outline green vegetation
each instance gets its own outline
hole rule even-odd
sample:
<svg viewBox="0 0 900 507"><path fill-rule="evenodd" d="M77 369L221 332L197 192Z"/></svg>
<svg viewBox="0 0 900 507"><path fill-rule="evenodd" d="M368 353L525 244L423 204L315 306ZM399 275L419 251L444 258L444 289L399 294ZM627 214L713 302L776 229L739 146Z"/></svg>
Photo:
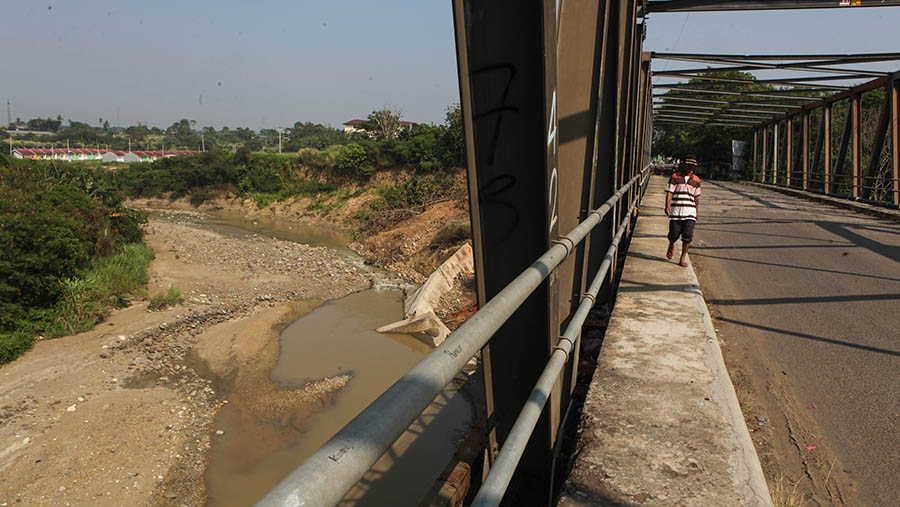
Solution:
<svg viewBox="0 0 900 507"><path fill-rule="evenodd" d="M654 126L653 149L654 155L661 155L679 157L686 153L694 153L704 162L731 162L731 140L749 141L752 145L752 131L742 127L728 127L684 124L660 123ZM688 81L692 89L729 92L742 91L765 91L773 89L772 85L761 83L735 83L720 81L709 81L693 78ZM727 72L700 74L725 78L742 79L754 79L753 75L745 72L731 71ZM732 101L734 96L710 94L707 100ZM676 97L690 93L677 89L671 89L664 96L669 97Z"/></svg>
<svg viewBox="0 0 900 507"><path fill-rule="evenodd" d="M442 227L436 234L431 243L431 248L436 249L449 247L466 241L471 238L471 225L467 222L452 222Z"/></svg>
<svg viewBox="0 0 900 507"><path fill-rule="evenodd" d="M165 291L157 292L149 298L148 307L147 306L148 311L156 311L180 304L184 301L183 293L178 289L172 286L171 286Z"/></svg>
<svg viewBox="0 0 900 507"><path fill-rule="evenodd" d="M168 148L189 147L202 135L209 151L192 156L166 158L150 163L137 163L110 170L101 164L35 160L15 160L0 154L0 363L11 361L29 347L37 335L49 338L84 331L101 321L112 308L124 306L135 295L145 296L146 271L153 254L142 242L143 214L123 207L124 197L187 198L195 205L229 193L253 199L259 207L301 196L313 199L309 209L327 213L364 192L359 186L378 171L399 168L414 172L411 180L379 188L376 197L356 217L372 232L424 210L428 205L444 199L463 197L466 189L449 173L463 163L462 130L458 105L448 109L445 124L400 126L396 115L386 118L392 122L381 134L347 133L319 125L300 122L283 134L282 145L294 154L252 152L267 147L259 138L275 131L256 133L248 129L194 130L194 122L183 119L164 131L140 126L117 130L100 120L101 128L73 121L63 128L61 118L31 122L31 127L57 131L57 138L81 139L86 145L107 144L120 149L130 136L133 142L159 135ZM172 288L151 298L151 308L163 308L184 300L179 290ZM446 231L439 241L452 244L469 233L459 228ZM233 139L243 140L235 151L214 149ZM50 136L39 139L45 144L54 142Z"/></svg>
<svg viewBox="0 0 900 507"><path fill-rule="evenodd" d="M57 147L88 148L108 147L114 150L207 150L211 151L224 150L233 151L240 147L244 147L251 151L263 151L273 153L279 152L279 132L274 129L264 129L258 132L248 128L235 128L223 127L218 130L212 127L197 128L196 121L184 118L164 129L142 125L124 127L110 126L108 121L100 118L95 126L80 121L66 120L58 116L56 120L38 118L13 124L13 128L51 132L51 135L17 134L14 138L14 146L19 147L45 147L49 145ZM332 145L341 145L365 138L364 133L349 134L342 130L308 122L296 122L294 126L281 130L281 151L291 154L303 148L323 149Z"/></svg>
<svg viewBox="0 0 900 507"><path fill-rule="evenodd" d="M446 172L418 176L398 185L384 186L378 189L378 197L370 202L367 209L360 211L355 217L363 223L367 231L371 232L385 228L424 210L427 206L443 200L454 198L462 198L465 194L465 188Z"/></svg>
<svg viewBox="0 0 900 507"><path fill-rule="evenodd" d="M121 207L122 193L111 190L97 169L80 169L65 163L57 164L14 161L0 155L0 250L0 362L10 361L29 347L35 336L55 337L88 329L106 314L109 308L123 305L129 296L146 283L146 268L153 254L141 243L143 215Z"/></svg>

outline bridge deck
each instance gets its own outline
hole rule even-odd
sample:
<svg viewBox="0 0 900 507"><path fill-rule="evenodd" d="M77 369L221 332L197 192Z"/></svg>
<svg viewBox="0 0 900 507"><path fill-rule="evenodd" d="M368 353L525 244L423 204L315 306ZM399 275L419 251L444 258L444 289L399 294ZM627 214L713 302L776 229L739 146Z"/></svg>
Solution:
<svg viewBox="0 0 900 507"><path fill-rule="evenodd" d="M665 259L667 221L663 212L663 178L652 178L630 246L614 310L585 405L579 453L559 504L566 507L580 505L771 505L760 466L723 363L719 345L693 271Z"/></svg>
<svg viewBox="0 0 900 507"><path fill-rule="evenodd" d="M752 186L729 183L705 182L695 246L690 254L722 340L728 365L740 395L748 394L755 402L749 417L755 440L764 442L759 455L767 472L781 469L789 480L802 480L800 488L821 504L839 504L838 497L849 505L900 505L900 320L900 223L801 199Z"/></svg>

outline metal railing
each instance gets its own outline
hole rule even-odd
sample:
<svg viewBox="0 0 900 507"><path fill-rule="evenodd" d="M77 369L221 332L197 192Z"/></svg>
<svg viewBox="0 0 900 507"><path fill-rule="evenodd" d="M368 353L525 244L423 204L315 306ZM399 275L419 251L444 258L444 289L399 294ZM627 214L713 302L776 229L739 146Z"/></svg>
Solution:
<svg viewBox="0 0 900 507"><path fill-rule="evenodd" d="M620 226L592 282L566 328L522 410L473 502L472 507L485 507L499 505L512 477L559 375L569 358L586 317L593 306L595 299L612 264L618 246L631 221L632 213L640 200L642 192L638 192L630 204L627 215Z"/></svg>
<svg viewBox="0 0 900 507"><path fill-rule="evenodd" d="M631 214L643 196L650 168L646 166L599 207L589 213L586 218L498 293L436 348L345 426L260 501L258 506L332 506L339 502L477 352L483 348L494 334L555 268L574 252L576 247L633 186L638 185L630 203L628 217L622 221L611 249L612 253L630 221ZM554 382L572 349L579 326L573 327L578 318L582 323L593 302L603 276L598 274L550 358L546 367L504 446L486 482L487 490L478 496L479 505L496 505L500 500L545 402L549 388ZM609 251L598 271L605 273L613 260Z"/></svg>

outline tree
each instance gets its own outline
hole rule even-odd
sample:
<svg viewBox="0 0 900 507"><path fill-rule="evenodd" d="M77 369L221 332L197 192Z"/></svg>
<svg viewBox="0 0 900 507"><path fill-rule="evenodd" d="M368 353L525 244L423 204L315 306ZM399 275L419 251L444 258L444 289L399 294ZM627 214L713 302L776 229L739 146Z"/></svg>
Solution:
<svg viewBox="0 0 900 507"><path fill-rule="evenodd" d="M747 140L750 130L740 127L733 127L664 123L654 124L652 147L654 155L677 156L687 153L694 153L703 161L731 162L731 140ZM736 83L716 81L709 81L693 78L688 81L691 88L715 91L765 91L774 89L771 85L760 83ZM731 71L729 72L701 73L700 77L705 75L729 78L746 79L756 79L753 75L745 72ZM712 93L703 95L710 100L726 101L735 100L733 95L717 95ZM665 97L677 97L686 93L676 88L668 91Z"/></svg>
<svg viewBox="0 0 900 507"><path fill-rule="evenodd" d="M384 108L374 111L369 114L367 121L360 125L365 130L371 132L374 138L378 140L395 138L401 129L401 117L404 111L396 106L385 106Z"/></svg>
<svg viewBox="0 0 900 507"><path fill-rule="evenodd" d="M449 155L449 162L458 167L464 166L465 162L465 140L462 115L460 104L456 103L447 107L444 125L446 128L443 143Z"/></svg>

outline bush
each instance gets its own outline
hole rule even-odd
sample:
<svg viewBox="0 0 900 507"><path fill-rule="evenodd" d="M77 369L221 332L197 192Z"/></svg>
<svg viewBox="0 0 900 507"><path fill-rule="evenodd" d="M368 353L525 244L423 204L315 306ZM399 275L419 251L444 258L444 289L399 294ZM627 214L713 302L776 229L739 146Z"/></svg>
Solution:
<svg viewBox="0 0 900 507"><path fill-rule="evenodd" d="M122 244L141 240L140 224L145 220L142 214L115 206L117 198L106 192L90 178L45 164L37 167L11 167L0 171L0 238L0 318L0 330L9 330L9 316L22 313L26 307L48 308L54 305L62 294L61 280L75 277L93 261L110 254Z"/></svg>
<svg viewBox="0 0 900 507"><path fill-rule="evenodd" d="M431 247L435 249L448 247L471 239L471 225L467 222L454 222L446 225L437 232L431 242Z"/></svg>
<svg viewBox="0 0 900 507"><path fill-rule="evenodd" d="M369 162L369 158L366 148L359 143L353 143L341 147L337 154L334 167L342 175L360 175L367 174L375 170Z"/></svg>
<svg viewBox="0 0 900 507"><path fill-rule="evenodd" d="M172 286L171 286L164 292L159 292L150 297L147 309L149 311L158 311L174 305L182 303L184 299L183 295L180 290Z"/></svg>
<svg viewBox="0 0 900 507"><path fill-rule="evenodd" d="M458 198L464 195L464 190L451 175L443 172L434 174L424 175L415 177L399 185L381 187L378 191L379 197L370 202L368 210L362 210L356 214L356 218L365 224L370 232L402 220L422 210L428 205L443 199L452 198Z"/></svg>
<svg viewBox="0 0 900 507"><path fill-rule="evenodd" d="M153 257L152 251L140 242L123 246L117 253L96 260L87 268L79 271L73 276L57 281L59 296L54 305L44 308L36 306L17 309L15 314L7 315L8 320L0 328L0 363L11 361L30 347L35 336L42 333L47 339L72 334L88 330L106 317L111 308L127 306L130 295L140 292L147 281L147 268Z"/></svg>
<svg viewBox="0 0 900 507"><path fill-rule="evenodd" d="M10 362L22 354L30 348L34 338L34 334L30 332L21 330L9 333L0 333L0 364L4 364Z"/></svg>

